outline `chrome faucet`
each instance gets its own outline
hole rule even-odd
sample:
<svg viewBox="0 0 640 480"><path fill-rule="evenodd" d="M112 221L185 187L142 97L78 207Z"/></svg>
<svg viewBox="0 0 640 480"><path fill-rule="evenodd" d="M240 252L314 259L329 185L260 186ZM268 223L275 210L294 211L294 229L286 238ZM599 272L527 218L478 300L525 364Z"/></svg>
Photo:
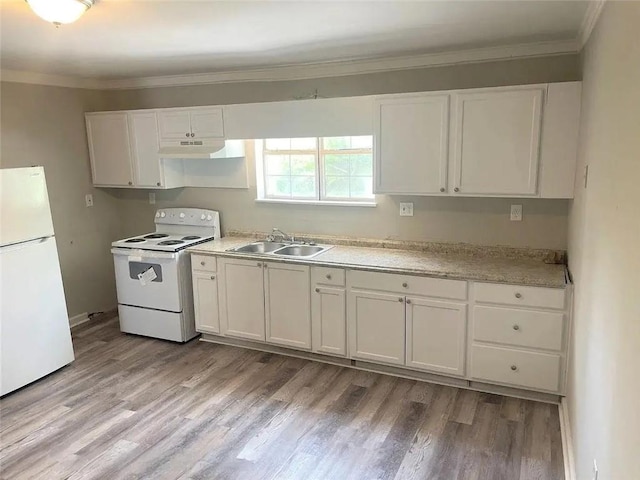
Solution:
<svg viewBox="0 0 640 480"><path fill-rule="evenodd" d="M272 230L272 233L266 238L270 241L274 241L277 236L281 236L283 241L287 241L293 243L295 240L293 235L290 235L284 232L275 226Z"/></svg>

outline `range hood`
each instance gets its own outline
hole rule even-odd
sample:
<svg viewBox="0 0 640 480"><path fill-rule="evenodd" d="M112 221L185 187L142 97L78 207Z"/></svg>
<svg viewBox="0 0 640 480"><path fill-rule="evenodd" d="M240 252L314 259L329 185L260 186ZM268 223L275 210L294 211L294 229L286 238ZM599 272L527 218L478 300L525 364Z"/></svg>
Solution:
<svg viewBox="0 0 640 480"><path fill-rule="evenodd" d="M159 153L160 158L177 159L207 159L236 157L238 155L228 155L232 152L226 152L226 143L223 139L218 141L208 141L204 145L202 141L181 141L180 145L174 144L170 146L160 146Z"/></svg>

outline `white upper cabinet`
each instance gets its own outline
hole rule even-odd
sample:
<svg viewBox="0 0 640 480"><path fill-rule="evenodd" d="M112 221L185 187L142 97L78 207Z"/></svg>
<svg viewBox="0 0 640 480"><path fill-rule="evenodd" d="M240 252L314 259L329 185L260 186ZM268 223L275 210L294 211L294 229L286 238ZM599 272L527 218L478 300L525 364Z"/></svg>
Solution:
<svg viewBox="0 0 640 480"><path fill-rule="evenodd" d="M161 160L158 153L159 147L159 138L156 111L145 111L115 112L86 113L88 140L94 186L147 188L174 188L184 186L182 163L169 160Z"/></svg>
<svg viewBox="0 0 640 480"><path fill-rule="evenodd" d="M158 121L160 132L160 138L161 142L167 142L175 145L177 141L203 141L213 139L224 139L223 110L219 107L207 107L205 108L165 109L158 111Z"/></svg>
<svg viewBox="0 0 640 480"><path fill-rule="evenodd" d="M541 151L540 194L541 198L574 198L574 182L577 157L581 104L581 82L566 82L548 85L547 96L543 116Z"/></svg>
<svg viewBox="0 0 640 480"><path fill-rule="evenodd" d="M485 91L460 92L453 95L452 138L452 154L453 188L454 194L479 196L486 195L497 195L536 196L537 190L541 121L544 87L539 87L510 89L492 89Z"/></svg>
<svg viewBox="0 0 640 480"><path fill-rule="evenodd" d="M426 94L421 95L382 99L376 101L374 105L375 159L375 193L402 194L438 194L446 191L447 180L449 114L449 94Z"/></svg>
<svg viewBox="0 0 640 480"><path fill-rule="evenodd" d="M116 112L112 113L86 114L86 123L93 180L93 184L97 186L130 186L134 185L133 160L130 145L128 114L124 112Z"/></svg>

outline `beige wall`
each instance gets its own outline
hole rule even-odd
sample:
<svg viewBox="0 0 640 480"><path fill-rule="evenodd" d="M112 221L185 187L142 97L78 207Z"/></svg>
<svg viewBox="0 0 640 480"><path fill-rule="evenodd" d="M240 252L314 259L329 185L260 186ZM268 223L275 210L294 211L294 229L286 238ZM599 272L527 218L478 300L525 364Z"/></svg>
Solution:
<svg viewBox="0 0 640 480"><path fill-rule="evenodd" d="M404 197L379 196L377 209L256 204L254 165L250 165L251 188L247 191L193 188L158 193L158 206L188 206L213 208L222 211L223 229L249 229L268 230L275 225L287 231L398 239L507 245L511 246L562 249L567 247L567 226L568 202L563 200L529 200ZM277 82L258 82L144 89L106 92L110 109L128 109L287 100L319 90L320 95L331 97L562 81L580 80L578 60L575 54L548 57L461 65L312 80ZM139 233L141 224L151 229L154 207L148 204L146 192L122 191L115 193L121 200L121 213L128 233ZM509 222L509 212L511 203L523 204L524 222ZM415 217L398 217L399 201L413 201Z"/></svg>
<svg viewBox="0 0 640 480"><path fill-rule="evenodd" d="M114 278L110 242L119 236L120 223L117 210L118 202L109 192L92 188L83 111L104 108L102 92L2 82L0 86L0 167L5 168L44 165L69 315L99 311L116 305ZM93 193L95 206L87 209L84 196Z"/></svg>
<svg viewBox="0 0 640 480"><path fill-rule="evenodd" d="M600 479L623 480L640 478L640 415L638 407L640 396L640 279L640 209L640 58L640 2L608 2L584 53L584 77L580 156L577 178L581 184L585 164L589 166L588 188L579 188L570 210L570 235L569 250L570 266L575 282L574 319L568 397L578 479L592 479L593 459L597 459Z"/></svg>

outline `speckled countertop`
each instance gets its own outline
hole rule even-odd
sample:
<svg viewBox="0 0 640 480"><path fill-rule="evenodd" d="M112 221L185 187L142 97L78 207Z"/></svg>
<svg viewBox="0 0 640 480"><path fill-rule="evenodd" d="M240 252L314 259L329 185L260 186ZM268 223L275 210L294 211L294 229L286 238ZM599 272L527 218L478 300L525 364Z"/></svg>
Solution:
<svg viewBox="0 0 640 480"><path fill-rule="evenodd" d="M228 236L221 239L189 247L188 252L239 258L259 259L280 262L337 267L380 272L416 274L444 278L560 288L566 287L565 273L566 268L563 264L548 264L538 254L528 255L524 249L520 255L514 255L511 248L504 257L497 254L496 247L474 247L470 249L457 248L452 251L421 249L399 249L396 244L393 248L378 248L366 246L338 245L310 259L281 257L277 256L240 253L227 251L257 240L254 236Z"/></svg>

